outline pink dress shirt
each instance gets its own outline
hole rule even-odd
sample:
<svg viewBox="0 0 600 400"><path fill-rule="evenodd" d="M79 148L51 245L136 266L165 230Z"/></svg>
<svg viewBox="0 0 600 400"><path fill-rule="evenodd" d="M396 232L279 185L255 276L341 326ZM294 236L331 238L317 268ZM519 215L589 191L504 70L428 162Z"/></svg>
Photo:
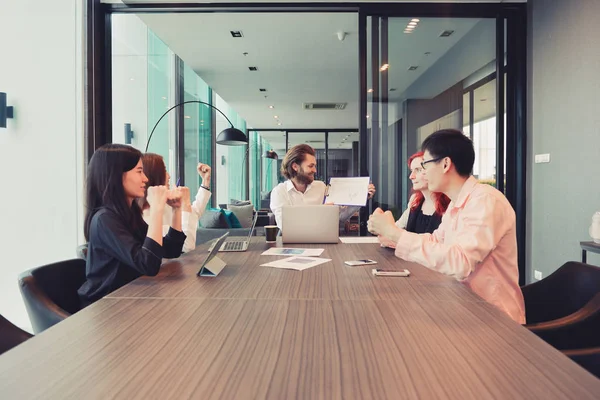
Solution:
<svg viewBox="0 0 600 400"><path fill-rule="evenodd" d="M451 202L438 229L431 234L416 234L402 230L396 246L395 255L405 260L421 264L429 268L451 276L463 283L481 297L509 315L512 319L521 324L525 324L525 310L523 296L518 283L519 274L517 260L516 225L515 214L510 204L503 194L489 185L480 184L472 175L464 184L455 202Z"/></svg>

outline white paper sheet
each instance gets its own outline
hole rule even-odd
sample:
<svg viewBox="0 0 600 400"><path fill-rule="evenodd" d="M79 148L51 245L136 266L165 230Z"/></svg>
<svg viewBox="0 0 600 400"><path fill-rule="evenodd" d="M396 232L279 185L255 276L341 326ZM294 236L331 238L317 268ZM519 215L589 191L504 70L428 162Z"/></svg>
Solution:
<svg viewBox="0 0 600 400"><path fill-rule="evenodd" d="M261 266L277 268L284 269L290 269L300 271L322 264L331 261L331 259L320 258L314 257L288 257L290 258L280 259L261 265Z"/></svg>
<svg viewBox="0 0 600 400"><path fill-rule="evenodd" d="M320 256L325 249L311 248L307 249L303 248L291 248L277 247L273 247L263 252L261 255L272 256L295 256L316 257Z"/></svg>
<svg viewBox="0 0 600 400"><path fill-rule="evenodd" d="M340 237L340 241L343 243L349 244L354 243L379 243L378 237L374 236L365 236L363 237Z"/></svg>
<svg viewBox="0 0 600 400"><path fill-rule="evenodd" d="M368 198L368 187L370 179L369 177L348 177L338 178L331 178L328 190L328 194L325 200L326 203L332 202L336 205L359 206L365 206Z"/></svg>

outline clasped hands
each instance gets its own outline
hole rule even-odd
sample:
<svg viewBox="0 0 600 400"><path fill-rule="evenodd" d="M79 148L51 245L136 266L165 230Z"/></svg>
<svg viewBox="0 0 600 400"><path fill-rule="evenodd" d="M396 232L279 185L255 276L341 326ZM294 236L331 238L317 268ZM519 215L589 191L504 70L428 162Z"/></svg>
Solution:
<svg viewBox="0 0 600 400"><path fill-rule="evenodd" d="M151 207L164 207L165 203L174 209L184 208L188 206L190 201L190 193L189 188L181 186L172 189L168 189L167 186L152 186L147 188L147 200Z"/></svg>
<svg viewBox="0 0 600 400"><path fill-rule="evenodd" d="M375 235L386 238L394 242L398 241L397 240L398 234L400 230L395 224L395 220L393 214L389 211L384 212L381 208L377 208L370 216L367 223L367 228L369 232Z"/></svg>

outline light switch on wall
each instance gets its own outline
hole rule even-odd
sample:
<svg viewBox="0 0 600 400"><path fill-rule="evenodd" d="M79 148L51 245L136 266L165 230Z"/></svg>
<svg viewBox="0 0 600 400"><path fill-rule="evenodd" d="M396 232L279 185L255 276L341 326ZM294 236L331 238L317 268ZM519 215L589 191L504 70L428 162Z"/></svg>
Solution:
<svg viewBox="0 0 600 400"><path fill-rule="evenodd" d="M550 154L548 153L544 154L536 154L535 157L535 163L549 163L550 161Z"/></svg>

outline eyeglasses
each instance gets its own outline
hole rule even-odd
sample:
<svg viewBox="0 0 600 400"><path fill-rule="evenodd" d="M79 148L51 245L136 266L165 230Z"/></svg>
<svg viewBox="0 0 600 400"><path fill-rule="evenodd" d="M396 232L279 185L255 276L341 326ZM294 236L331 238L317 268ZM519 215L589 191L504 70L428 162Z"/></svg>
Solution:
<svg viewBox="0 0 600 400"><path fill-rule="evenodd" d="M428 163L435 162L442 160L442 159L446 157L439 157L437 158L421 162L421 167L425 170L427 169L425 165Z"/></svg>

